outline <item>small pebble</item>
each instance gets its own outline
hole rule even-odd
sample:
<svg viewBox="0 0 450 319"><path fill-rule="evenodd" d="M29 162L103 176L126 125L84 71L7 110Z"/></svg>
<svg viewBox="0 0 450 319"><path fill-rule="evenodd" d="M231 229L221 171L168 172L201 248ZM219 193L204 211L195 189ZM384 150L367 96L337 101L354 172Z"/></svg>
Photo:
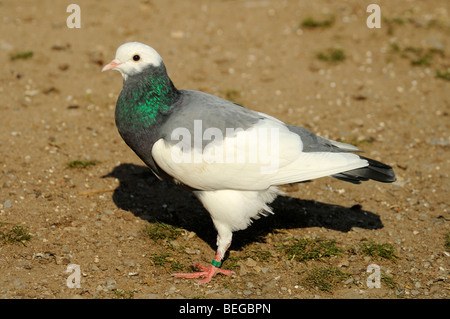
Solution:
<svg viewBox="0 0 450 319"><path fill-rule="evenodd" d="M117 289L117 285L115 280L111 278L108 278L106 281L106 287L104 287L108 290L112 290Z"/></svg>
<svg viewBox="0 0 450 319"><path fill-rule="evenodd" d="M412 290L411 293L413 296L416 296L420 294L421 293L417 290Z"/></svg>
<svg viewBox="0 0 450 319"><path fill-rule="evenodd" d="M257 264L257 262L251 258L247 258L246 262L244 263L248 266L251 267L255 267Z"/></svg>
<svg viewBox="0 0 450 319"><path fill-rule="evenodd" d="M3 205L4 208L11 208L12 206L11 201L9 200L5 200L4 204Z"/></svg>

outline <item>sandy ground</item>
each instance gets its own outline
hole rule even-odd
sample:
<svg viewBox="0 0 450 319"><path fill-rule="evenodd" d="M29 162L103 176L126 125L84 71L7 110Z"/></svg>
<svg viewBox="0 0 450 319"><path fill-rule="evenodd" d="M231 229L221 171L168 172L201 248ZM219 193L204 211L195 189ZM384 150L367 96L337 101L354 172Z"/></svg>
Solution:
<svg viewBox="0 0 450 319"><path fill-rule="evenodd" d="M0 1L0 113L0 228L4 232L16 225L28 231L32 239L19 243L0 243L0 298L449 298L449 252L444 243L449 230L449 144L450 82L440 76L450 68L449 34L450 8L447 0L417 1L380 1L382 24L380 30L366 27L368 1L199 1L77 1L81 9L81 28L66 27L68 1L20 1ZM208 265L214 254L216 233L206 211L194 197L154 178L118 135L114 121L114 106L123 82L118 72L100 73L101 67L112 59L118 46L127 41L141 41L154 47L162 56L176 87L200 90L234 100L247 107L270 114L288 123L307 127L320 135L358 145L368 156L394 166L399 181L389 185L372 182L355 185L327 178L283 188L288 193L273 204L276 214L258 221L248 230L236 233L225 266L237 272L232 278L217 276L210 284L198 287L195 280L175 279L169 275L175 270L190 271L194 260ZM303 238L333 240L343 249L341 255L318 261L302 262L287 258L282 246ZM314 267L333 266L351 275L327 292L304 284L305 272ZM360 254L363 241L391 244L398 258L391 260ZM366 282L368 265L375 264L396 284L369 289ZM173 237L153 240L143 230L160 221L178 229ZM341 49L346 59L332 63L318 59L317 54L330 48ZM68 288L69 264L79 265L81 279L80 288ZM311 28L301 25L306 18L332 22L330 26ZM68 163L78 160L95 162L87 168L70 168ZM19 56L31 50L33 57Z"/></svg>

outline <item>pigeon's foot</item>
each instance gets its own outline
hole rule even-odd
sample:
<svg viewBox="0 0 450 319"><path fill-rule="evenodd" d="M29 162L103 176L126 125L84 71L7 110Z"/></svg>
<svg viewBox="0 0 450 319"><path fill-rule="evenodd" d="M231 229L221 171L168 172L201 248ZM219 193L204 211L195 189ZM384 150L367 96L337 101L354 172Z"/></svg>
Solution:
<svg viewBox="0 0 450 319"><path fill-rule="evenodd" d="M171 275L178 278L205 278L201 280L200 279L199 284L205 284L211 281L211 280L215 275L219 273L223 274L227 276L231 276L235 272L228 270L222 269L213 265L212 264L209 268L196 263L193 265L202 270L201 272L187 273L178 273Z"/></svg>

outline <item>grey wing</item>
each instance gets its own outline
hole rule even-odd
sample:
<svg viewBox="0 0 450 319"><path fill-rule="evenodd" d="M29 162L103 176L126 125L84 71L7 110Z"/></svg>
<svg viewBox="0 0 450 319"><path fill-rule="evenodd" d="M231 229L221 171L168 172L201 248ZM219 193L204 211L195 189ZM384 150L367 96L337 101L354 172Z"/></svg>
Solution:
<svg viewBox="0 0 450 319"><path fill-rule="evenodd" d="M362 152L356 147L352 145L320 137L305 128L291 125L287 125L288 129L293 132L299 135L302 141L303 145L303 152Z"/></svg>
<svg viewBox="0 0 450 319"><path fill-rule="evenodd" d="M383 163L361 156L359 158L366 160L369 164L368 166L332 175L331 176L337 179L356 184L372 179L381 182L390 183L396 180L392 167ZM352 145L331 140L320 137L304 128L290 125L288 125L289 130L299 135L303 143L303 152L364 152Z"/></svg>
<svg viewBox="0 0 450 319"><path fill-rule="evenodd" d="M187 130L193 139L196 134L202 137L205 131L210 128L218 129L225 137L228 131L240 129L245 130L251 127L259 121L265 118L262 114L245 108L237 104L213 95L198 91L192 90L181 90L182 94L182 101L163 125L161 129L161 137L170 142L172 134L177 130ZM202 139L202 147L209 142Z"/></svg>

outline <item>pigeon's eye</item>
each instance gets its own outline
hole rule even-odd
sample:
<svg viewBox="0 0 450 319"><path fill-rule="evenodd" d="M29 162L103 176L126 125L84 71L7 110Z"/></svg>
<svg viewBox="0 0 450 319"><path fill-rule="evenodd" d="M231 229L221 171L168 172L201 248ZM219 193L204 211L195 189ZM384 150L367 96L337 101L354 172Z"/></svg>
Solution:
<svg viewBox="0 0 450 319"><path fill-rule="evenodd" d="M135 60L136 62L140 60L140 56L138 55L134 55L133 58L134 62Z"/></svg>

